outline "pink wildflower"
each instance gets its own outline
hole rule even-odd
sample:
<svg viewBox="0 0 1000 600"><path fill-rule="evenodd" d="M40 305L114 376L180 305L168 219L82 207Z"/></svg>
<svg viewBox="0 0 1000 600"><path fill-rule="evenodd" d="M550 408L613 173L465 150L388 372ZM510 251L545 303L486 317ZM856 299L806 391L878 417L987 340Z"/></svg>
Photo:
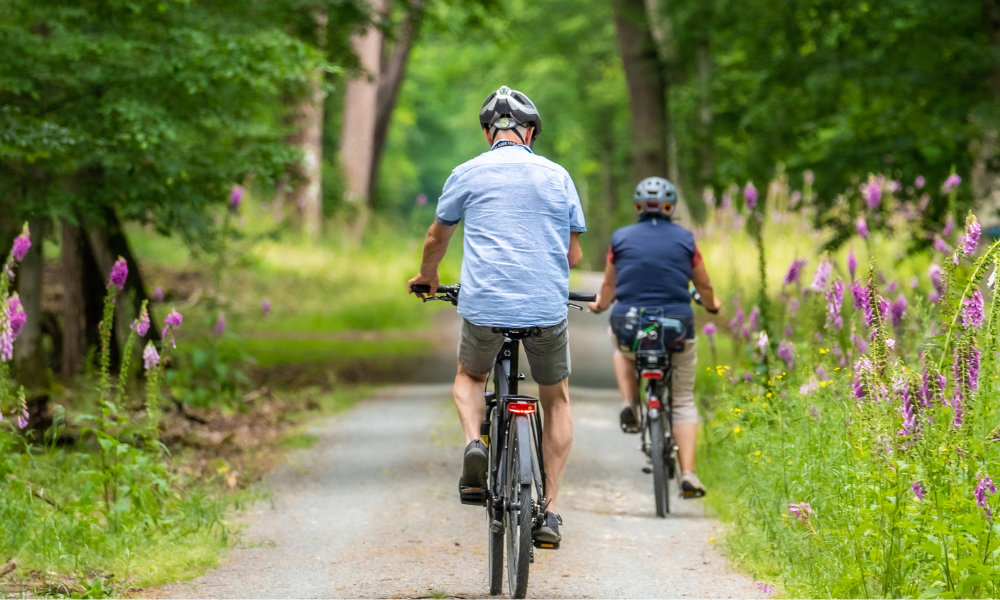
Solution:
<svg viewBox="0 0 1000 600"><path fill-rule="evenodd" d="M175 310L172 310L170 314L164 319L164 323L171 326L180 326L183 320L182 315Z"/></svg>
<svg viewBox="0 0 1000 600"><path fill-rule="evenodd" d="M759 194L759 192L752 182L748 181L745 186L743 192L747 208L752 211L756 207Z"/></svg>
<svg viewBox="0 0 1000 600"><path fill-rule="evenodd" d="M925 186L926 182L925 178L923 176L919 175L915 178L914 185L918 190L923 188Z"/></svg>
<svg viewBox="0 0 1000 600"><path fill-rule="evenodd" d="M945 181L942 187L943 193L950 193L960 185L962 178L956 174L951 174Z"/></svg>
<svg viewBox="0 0 1000 600"><path fill-rule="evenodd" d="M829 260L824 258L821 262L814 276L814 280L810 286L810 290L814 292L823 292L828 284L832 266Z"/></svg>
<svg viewBox="0 0 1000 600"><path fill-rule="evenodd" d="M119 257L113 265L109 278L109 287L113 285L118 288L119 291L123 290L128 274L128 267L124 258Z"/></svg>
<svg viewBox="0 0 1000 600"><path fill-rule="evenodd" d="M263 315L267 315L270 311L272 307L271 302L269 299L264 299L261 306Z"/></svg>
<svg viewBox="0 0 1000 600"><path fill-rule="evenodd" d="M16 293L9 298L7 304L7 308L11 331L11 342L16 341L26 322L27 318L25 311L20 301L19 297Z"/></svg>
<svg viewBox="0 0 1000 600"><path fill-rule="evenodd" d="M145 347L143 353L144 368L147 372L157 366L160 360L160 357L152 341L149 341Z"/></svg>
<svg viewBox="0 0 1000 600"><path fill-rule="evenodd" d="M232 188L229 201L230 207L233 210L238 210L242 202L244 193L244 188L239 185L234 185Z"/></svg>
<svg viewBox="0 0 1000 600"><path fill-rule="evenodd" d="M859 236L864 239L868 238L870 234L865 219L859 216L856 223L856 231Z"/></svg>
<svg viewBox="0 0 1000 600"><path fill-rule="evenodd" d="M802 523L807 523L809 519L809 516L815 514L815 511L812 509L810 503L802 502L797 504L793 503L789 505L789 511L796 517L800 519Z"/></svg>
<svg viewBox="0 0 1000 600"><path fill-rule="evenodd" d="M16 260L19 262L23 261L31 245L30 238L30 233L26 224L22 232L14 241L12 249L12 253Z"/></svg>
<svg viewBox="0 0 1000 600"><path fill-rule="evenodd" d="M226 319L224 314L220 313L214 327L214 332L217 337L223 335L226 329Z"/></svg>

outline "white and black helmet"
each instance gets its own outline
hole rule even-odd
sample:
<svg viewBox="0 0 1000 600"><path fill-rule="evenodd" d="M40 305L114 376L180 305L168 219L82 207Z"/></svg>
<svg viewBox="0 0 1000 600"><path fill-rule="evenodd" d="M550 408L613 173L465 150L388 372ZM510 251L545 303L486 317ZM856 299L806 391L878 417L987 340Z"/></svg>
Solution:
<svg viewBox="0 0 1000 600"><path fill-rule="evenodd" d="M524 94L506 86L502 86L487 98L480 111L480 122L483 129L489 131L500 129L513 129L516 135L521 137L515 128L521 126L534 128L533 140L541 133L542 125L539 113L532 101Z"/></svg>
<svg viewBox="0 0 1000 600"><path fill-rule="evenodd" d="M657 177L648 177L640 182L637 186L634 193L635 207L639 215L659 214L668 218L672 216L676 206L677 196L674 185L665 178Z"/></svg>

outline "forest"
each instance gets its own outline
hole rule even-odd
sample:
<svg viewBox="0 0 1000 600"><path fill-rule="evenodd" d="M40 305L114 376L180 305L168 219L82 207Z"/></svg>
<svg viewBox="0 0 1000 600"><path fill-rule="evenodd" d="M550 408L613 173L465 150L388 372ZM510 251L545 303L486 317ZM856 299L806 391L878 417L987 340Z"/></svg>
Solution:
<svg viewBox="0 0 1000 600"><path fill-rule="evenodd" d="M136 594L205 572L241 538L232 516L261 498L260 481L289 449L312 444L302 428L312 420L349 410L376 387L413 381L431 347L436 314L403 294L446 179L455 167L488 149L476 116L485 97L504 84L531 97L546 125L533 150L568 169L586 212L583 270L603 271L611 233L635 220L631 191L643 177L664 176L678 187L680 223L693 231L726 306L720 317L699 317L700 359L697 386L707 455L703 478L720 490L706 504L730 531L720 548L732 563L771 593L797 597L995 597L999 591L996 509L1000 376L994 286L1000 246L1000 1L712 0L0 0L0 398L0 593L102 597ZM461 256L453 249L442 266L442 281L458 281Z"/></svg>

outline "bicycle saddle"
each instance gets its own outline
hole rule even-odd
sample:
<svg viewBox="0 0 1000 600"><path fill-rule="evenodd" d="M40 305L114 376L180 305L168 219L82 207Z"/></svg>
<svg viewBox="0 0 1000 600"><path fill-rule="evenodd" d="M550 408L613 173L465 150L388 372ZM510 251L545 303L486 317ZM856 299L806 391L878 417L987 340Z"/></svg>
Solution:
<svg viewBox="0 0 1000 600"><path fill-rule="evenodd" d="M535 326L536 327L520 328L492 327L492 331L495 333L501 333L512 340L518 340L540 334L541 331L539 327Z"/></svg>

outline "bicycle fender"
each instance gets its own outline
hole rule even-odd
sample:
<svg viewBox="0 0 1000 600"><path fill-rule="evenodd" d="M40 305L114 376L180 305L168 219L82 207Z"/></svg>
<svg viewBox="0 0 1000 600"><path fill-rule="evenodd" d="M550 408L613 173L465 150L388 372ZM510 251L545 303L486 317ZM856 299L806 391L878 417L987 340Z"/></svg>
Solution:
<svg viewBox="0 0 1000 600"><path fill-rule="evenodd" d="M649 409L648 414L648 419L651 420L658 418L660 411L660 409L652 408L654 409Z"/></svg>
<svg viewBox="0 0 1000 600"><path fill-rule="evenodd" d="M532 443L532 439L528 417L525 415L518 415L515 420L515 424L518 442L519 478L521 484L532 484L534 480L533 475L533 462L531 449Z"/></svg>

